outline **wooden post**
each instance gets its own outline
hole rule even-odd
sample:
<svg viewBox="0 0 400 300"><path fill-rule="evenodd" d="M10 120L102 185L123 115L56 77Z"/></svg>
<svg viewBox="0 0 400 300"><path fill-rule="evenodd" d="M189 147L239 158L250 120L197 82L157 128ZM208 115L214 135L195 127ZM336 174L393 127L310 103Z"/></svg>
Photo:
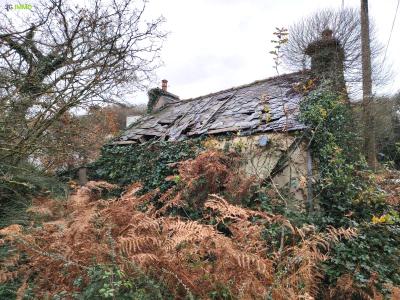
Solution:
<svg viewBox="0 0 400 300"><path fill-rule="evenodd" d="M308 147L307 150L307 202L308 210L309 212L313 212L314 208L313 197L313 175L312 156L310 147Z"/></svg>
<svg viewBox="0 0 400 300"><path fill-rule="evenodd" d="M87 168L85 167L81 167L80 169L79 167L78 174L79 184L82 186L86 184L88 182L87 173Z"/></svg>

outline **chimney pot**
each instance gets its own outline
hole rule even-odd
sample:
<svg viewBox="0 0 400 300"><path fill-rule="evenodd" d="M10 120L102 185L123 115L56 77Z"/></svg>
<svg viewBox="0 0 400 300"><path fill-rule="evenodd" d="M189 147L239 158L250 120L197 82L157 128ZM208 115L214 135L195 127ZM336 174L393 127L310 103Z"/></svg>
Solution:
<svg viewBox="0 0 400 300"><path fill-rule="evenodd" d="M167 88L168 80L164 79L162 81L162 90L166 92L167 90Z"/></svg>
<svg viewBox="0 0 400 300"><path fill-rule="evenodd" d="M323 30L321 34L323 39L332 39L333 37L333 31L331 29L327 28L328 29Z"/></svg>

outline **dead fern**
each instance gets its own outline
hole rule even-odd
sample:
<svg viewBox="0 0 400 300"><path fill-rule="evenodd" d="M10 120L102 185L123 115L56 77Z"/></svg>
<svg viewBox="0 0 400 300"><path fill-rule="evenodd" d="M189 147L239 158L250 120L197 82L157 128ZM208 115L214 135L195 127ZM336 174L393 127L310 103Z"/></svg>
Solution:
<svg viewBox="0 0 400 300"><path fill-rule="evenodd" d="M218 214L216 218L218 222L222 222L226 219L235 220L239 220L248 219L249 215L246 209L233 205L229 204L226 200L219 196L215 194L211 194L208 199L204 206L210 209Z"/></svg>
<svg viewBox="0 0 400 300"><path fill-rule="evenodd" d="M316 296L323 274L319 264L328 258L331 245L356 234L353 229L329 228L324 232L317 232L313 226L296 227L285 217L243 207L237 204L251 187L248 178L233 178L242 176L234 168L239 163L235 157L230 157L218 152L212 151L203 153L196 158L179 164L179 180L176 187L161 195L157 204L151 201L160 192L156 190L144 195L135 194L141 187L139 183L133 183L119 199L107 200L101 199L102 191L115 187L103 182L91 182L75 191L64 205L58 206L51 199L36 201L31 214L40 214L47 211L50 219L38 226L24 228L16 224L0 230L1 242L12 242L17 250L8 257L8 262L0 272L0 283L12 280L19 276L23 279L19 294L22 295L25 289L23 274L29 269L32 273L28 280L32 283L34 296L39 299L48 298L62 291L74 292L78 288L72 284L76 278L81 277L87 282L86 271L94 264L115 265L131 277L137 276L139 269L163 281L178 300L192 295L204 300L214 291L217 283L230 287L232 293L242 299L263 299L269 294L275 299L311 299ZM275 253L268 253L269 246L263 236L266 225L277 224L285 234L292 237L292 243L282 243L282 247ZM169 208L179 206L200 209L204 217L195 221L181 217L169 215ZM224 225L231 234L222 234L217 225L209 225L211 220ZM18 264L18 256L23 254L28 262L23 266ZM221 198L221 192L228 196Z"/></svg>
<svg viewBox="0 0 400 300"><path fill-rule="evenodd" d="M356 233L354 229L335 228L329 227L327 233L322 233L316 232L314 226L306 226L302 228L295 228L295 232L301 238L301 242L284 250L277 267L278 270L282 270L281 276L279 276L272 293L276 299L293 299L301 295L304 297L316 297L319 291L319 285L323 278L323 273L320 267L320 263L329 259L329 251L332 244L336 243L342 238L353 238Z"/></svg>
<svg viewBox="0 0 400 300"><path fill-rule="evenodd" d="M354 228L345 228L339 227L341 228L336 228L332 226L328 226L326 230L328 230L326 234L327 238L330 242L336 243L340 242L341 239L344 239L348 240L355 237L357 234L357 230Z"/></svg>
<svg viewBox="0 0 400 300"><path fill-rule="evenodd" d="M383 300L383 296L377 292L375 287L372 282L374 280L372 275L372 281L370 279L370 287L369 291L359 287L354 281L352 274L345 274L340 276L337 281L334 287L331 287L329 294L329 299L350 299L355 298L365 300Z"/></svg>
<svg viewBox="0 0 400 300"><path fill-rule="evenodd" d="M11 281L17 278L19 273L17 272L19 271L6 271L0 270L0 283L4 283L10 281Z"/></svg>
<svg viewBox="0 0 400 300"><path fill-rule="evenodd" d="M121 253L127 256L153 248L158 247L162 244L161 243L157 238L153 237L144 236L146 237L128 236L130 237L123 237L119 240L118 244L119 250L120 248Z"/></svg>
<svg viewBox="0 0 400 300"><path fill-rule="evenodd" d="M249 254L241 253L239 254L233 255L239 267L246 269L254 269L258 272L263 275L267 278L271 278L270 277L272 273L272 264L269 260L263 259L258 256Z"/></svg>
<svg viewBox="0 0 400 300"><path fill-rule="evenodd" d="M30 272L29 272L25 274L22 279L22 283L16 292L16 300L23 300L25 296L25 293L28 287L28 280L30 276Z"/></svg>
<svg viewBox="0 0 400 300"><path fill-rule="evenodd" d="M20 258L20 254L18 253L16 253L9 256L4 260L1 262L2 266L7 267L11 267L16 266Z"/></svg>
<svg viewBox="0 0 400 300"><path fill-rule="evenodd" d="M132 261L138 265L143 266L147 266L147 265L159 262L159 260L157 256L153 254L149 253L138 253L140 254L136 254L132 255L129 257L131 261Z"/></svg>

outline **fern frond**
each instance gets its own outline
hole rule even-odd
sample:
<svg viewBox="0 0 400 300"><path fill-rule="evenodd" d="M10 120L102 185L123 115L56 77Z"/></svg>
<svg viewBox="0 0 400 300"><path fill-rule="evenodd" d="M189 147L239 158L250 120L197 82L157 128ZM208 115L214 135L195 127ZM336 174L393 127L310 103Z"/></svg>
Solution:
<svg viewBox="0 0 400 300"><path fill-rule="evenodd" d="M25 292L28 287L28 281L30 274L30 272L23 277L21 286L18 289L16 293L16 300L23 300L24 296L25 296Z"/></svg>
<svg viewBox="0 0 400 300"><path fill-rule="evenodd" d="M342 238L346 239L350 239L356 236L357 234L357 230L354 228L347 228L347 229L342 227L338 228L332 227L334 226L329 226L327 229L327 236L331 241L336 243L339 242Z"/></svg>
<svg viewBox="0 0 400 300"><path fill-rule="evenodd" d="M152 248L161 246L161 241L153 237L127 237L125 238L121 238L118 244L119 244L120 250L122 254L127 255L131 255L143 250Z"/></svg>
<svg viewBox="0 0 400 300"><path fill-rule="evenodd" d="M11 272L5 271L0 270L0 283L4 283L5 282L14 280L18 276L18 272L16 271Z"/></svg>
<svg viewBox="0 0 400 300"><path fill-rule="evenodd" d="M238 266L244 269L255 269L261 274L265 276L270 276L271 274L272 267L272 263L266 260L254 255L242 253L232 254L235 259Z"/></svg>
<svg viewBox="0 0 400 300"><path fill-rule="evenodd" d="M205 203L205 208L208 208L217 213L218 212L217 221L224 221L224 219L237 220L235 221L246 220L252 216L259 217L263 219L268 222L282 222L288 220L280 216L275 216L271 214L265 212L253 210L245 208L235 205L231 204L223 198L218 195L214 194L210 194L208 199Z"/></svg>
<svg viewBox="0 0 400 300"><path fill-rule="evenodd" d="M219 213L218 221L222 221L225 219L239 220L243 219L247 219L249 216L248 212L244 209L238 206L233 205L229 204L226 200L219 196L215 194L211 194L205 204L205 208L208 208L214 211Z"/></svg>
<svg viewBox="0 0 400 300"><path fill-rule="evenodd" d="M3 266L10 267L16 266L20 258L20 255L17 253L6 258L2 263Z"/></svg>
<svg viewBox="0 0 400 300"><path fill-rule="evenodd" d="M33 206L32 206L25 211L28 213L30 213L42 216L52 216L52 214L53 214L51 209L47 207Z"/></svg>
<svg viewBox="0 0 400 300"><path fill-rule="evenodd" d="M21 225L17 224L13 224L11 225L1 229L0 231L0 235L8 236L11 235L16 235L21 233L23 228L22 227Z"/></svg>
<svg viewBox="0 0 400 300"><path fill-rule="evenodd" d="M159 231L160 227L159 222L155 219L149 217L143 214L137 214L132 217L131 222L131 223L136 224L135 229L137 233L148 230Z"/></svg>
<svg viewBox="0 0 400 300"><path fill-rule="evenodd" d="M175 232L188 233L194 233L199 231L202 229L202 225L195 221L182 221L178 219L179 220L173 220L165 224L167 229Z"/></svg>
<svg viewBox="0 0 400 300"><path fill-rule="evenodd" d="M133 262L141 266L146 266L152 263L158 262L159 260L159 259L156 255L149 253L139 253L141 254L136 254L129 257Z"/></svg>

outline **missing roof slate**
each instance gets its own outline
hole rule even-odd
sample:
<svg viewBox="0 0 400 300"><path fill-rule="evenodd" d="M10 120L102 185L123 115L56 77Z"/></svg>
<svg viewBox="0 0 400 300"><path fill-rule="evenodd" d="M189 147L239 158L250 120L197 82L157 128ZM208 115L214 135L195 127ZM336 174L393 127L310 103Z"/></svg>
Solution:
<svg viewBox="0 0 400 300"><path fill-rule="evenodd" d="M196 98L181 100L169 105L155 114L143 117L136 124L125 131L115 142L124 141L137 141L146 140L152 137L167 140L179 140L203 134L220 134L225 132L244 131L258 132L303 130L305 126L297 120L299 106L302 96L294 90L293 85L299 82L303 82L308 79L308 72L297 72L257 81L252 83ZM266 118L264 95L268 95L269 118Z"/></svg>

